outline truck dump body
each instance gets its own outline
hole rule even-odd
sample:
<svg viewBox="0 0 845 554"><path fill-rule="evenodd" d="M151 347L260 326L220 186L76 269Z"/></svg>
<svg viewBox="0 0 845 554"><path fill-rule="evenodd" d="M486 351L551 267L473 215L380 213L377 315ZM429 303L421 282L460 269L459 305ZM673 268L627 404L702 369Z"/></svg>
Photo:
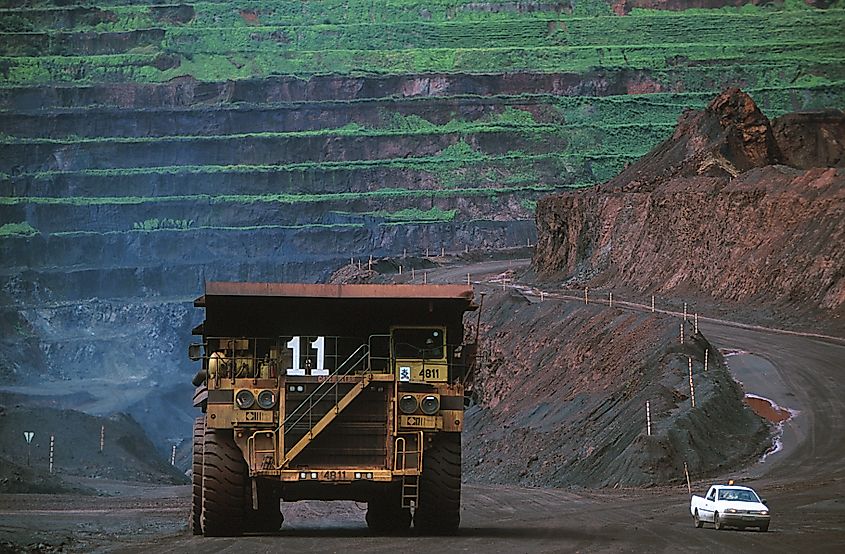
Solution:
<svg viewBox="0 0 845 554"><path fill-rule="evenodd" d="M245 480L251 483L253 505L262 496L290 501L302 499L351 499L369 502L368 523L376 529L410 519L410 508L415 508L417 527L431 526L442 518L434 497L452 494L447 528L459 522L460 460L460 433L463 423L463 384L473 360L473 345L464 344L463 314L474 309L472 288L459 285L341 285L211 282L194 306L205 309L205 321L193 331L202 337L201 349L203 393L197 395L206 414L202 419L205 449L243 458ZM207 492L204 484L198 513L213 512L215 491ZM232 525L198 518L201 530L230 529ZM445 463L451 476L445 492L431 472L439 473ZM219 468L204 466L216 480ZM424 457L429 456L431 470L424 471ZM423 507L421 498L431 497Z"/></svg>
<svg viewBox="0 0 845 554"><path fill-rule="evenodd" d="M234 335L249 336L285 335L296 333L307 335L345 335L354 330L358 335L366 336L387 330L392 325L432 324L447 325L450 333L463 333L463 312L474 309L472 288L459 285L371 285L357 284L343 285L209 282L206 286L206 293L195 301L195 306L206 308L206 320L194 334L226 336Z"/></svg>

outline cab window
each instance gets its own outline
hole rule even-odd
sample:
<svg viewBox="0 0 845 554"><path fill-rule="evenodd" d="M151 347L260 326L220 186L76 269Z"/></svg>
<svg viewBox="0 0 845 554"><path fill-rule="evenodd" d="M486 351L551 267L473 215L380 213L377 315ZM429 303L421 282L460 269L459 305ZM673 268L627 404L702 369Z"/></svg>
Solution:
<svg viewBox="0 0 845 554"><path fill-rule="evenodd" d="M444 334L442 329L393 329L394 358L413 359L442 359L444 356Z"/></svg>

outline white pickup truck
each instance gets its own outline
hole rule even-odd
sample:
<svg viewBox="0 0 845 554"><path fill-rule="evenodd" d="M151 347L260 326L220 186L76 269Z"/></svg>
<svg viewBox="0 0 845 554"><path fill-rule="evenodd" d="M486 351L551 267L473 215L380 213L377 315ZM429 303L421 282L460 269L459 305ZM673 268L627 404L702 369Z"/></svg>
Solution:
<svg viewBox="0 0 845 554"><path fill-rule="evenodd" d="M770 522L770 514L764 500L759 497L754 490L748 487L739 486L731 484L727 485L712 485L705 497L693 495L690 502L690 511L696 527L702 527L704 522L713 523L715 529L720 530L728 526L740 528L756 527L764 533L768 530Z"/></svg>

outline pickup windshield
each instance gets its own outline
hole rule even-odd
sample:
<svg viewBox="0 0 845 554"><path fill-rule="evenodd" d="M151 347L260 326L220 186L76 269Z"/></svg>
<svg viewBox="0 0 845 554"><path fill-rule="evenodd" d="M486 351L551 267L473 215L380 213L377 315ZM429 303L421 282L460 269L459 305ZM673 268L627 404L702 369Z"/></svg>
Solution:
<svg viewBox="0 0 845 554"><path fill-rule="evenodd" d="M753 491L738 489L721 489L718 494L720 500L747 502L759 502L759 500Z"/></svg>

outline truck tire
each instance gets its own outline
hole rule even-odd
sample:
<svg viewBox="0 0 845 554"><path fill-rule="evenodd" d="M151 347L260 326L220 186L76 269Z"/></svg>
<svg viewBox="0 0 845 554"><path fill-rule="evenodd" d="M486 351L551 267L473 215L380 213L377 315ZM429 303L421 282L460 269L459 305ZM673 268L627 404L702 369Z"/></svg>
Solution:
<svg viewBox="0 0 845 554"><path fill-rule="evenodd" d="M279 491L274 488L272 483L266 481L258 480L257 484L258 490L258 510L253 510L250 504L246 517L245 530L250 532L269 533L277 531L281 528L284 518L280 510L280 496ZM251 503L251 498L247 498L247 500Z"/></svg>
<svg viewBox="0 0 845 554"><path fill-rule="evenodd" d="M407 531L411 524L411 509L401 507L401 489L393 487L384 494L369 499L366 520L368 527L372 532L379 534L400 534Z"/></svg>
<svg viewBox="0 0 845 554"><path fill-rule="evenodd" d="M235 444L231 430L220 430L206 428L204 441L202 489L202 531L205 536L240 536L244 530L247 467L240 450Z"/></svg>
<svg viewBox="0 0 845 554"><path fill-rule="evenodd" d="M194 535L202 535L202 530L201 524L202 498L203 455L203 446L205 430L205 415L195 419L193 431L192 466L192 489L191 510L190 529Z"/></svg>
<svg viewBox="0 0 845 554"><path fill-rule="evenodd" d="M760 529L761 532L768 532L769 527L769 523L768 523L761 525L759 529Z"/></svg>
<svg viewBox="0 0 845 554"><path fill-rule="evenodd" d="M693 517L694 521L695 528L700 528L703 526L703 522L701 521L699 517L698 510L696 509Z"/></svg>
<svg viewBox="0 0 845 554"><path fill-rule="evenodd" d="M418 532L425 534L450 534L456 532L460 524L461 470L461 433L440 432L436 435L431 445L425 449L423 456L423 467L419 484L419 501L414 513L414 524Z"/></svg>
<svg viewBox="0 0 845 554"><path fill-rule="evenodd" d="M722 530L725 528L724 527L719 517L719 513L715 511L713 519L714 527L717 530Z"/></svg>

